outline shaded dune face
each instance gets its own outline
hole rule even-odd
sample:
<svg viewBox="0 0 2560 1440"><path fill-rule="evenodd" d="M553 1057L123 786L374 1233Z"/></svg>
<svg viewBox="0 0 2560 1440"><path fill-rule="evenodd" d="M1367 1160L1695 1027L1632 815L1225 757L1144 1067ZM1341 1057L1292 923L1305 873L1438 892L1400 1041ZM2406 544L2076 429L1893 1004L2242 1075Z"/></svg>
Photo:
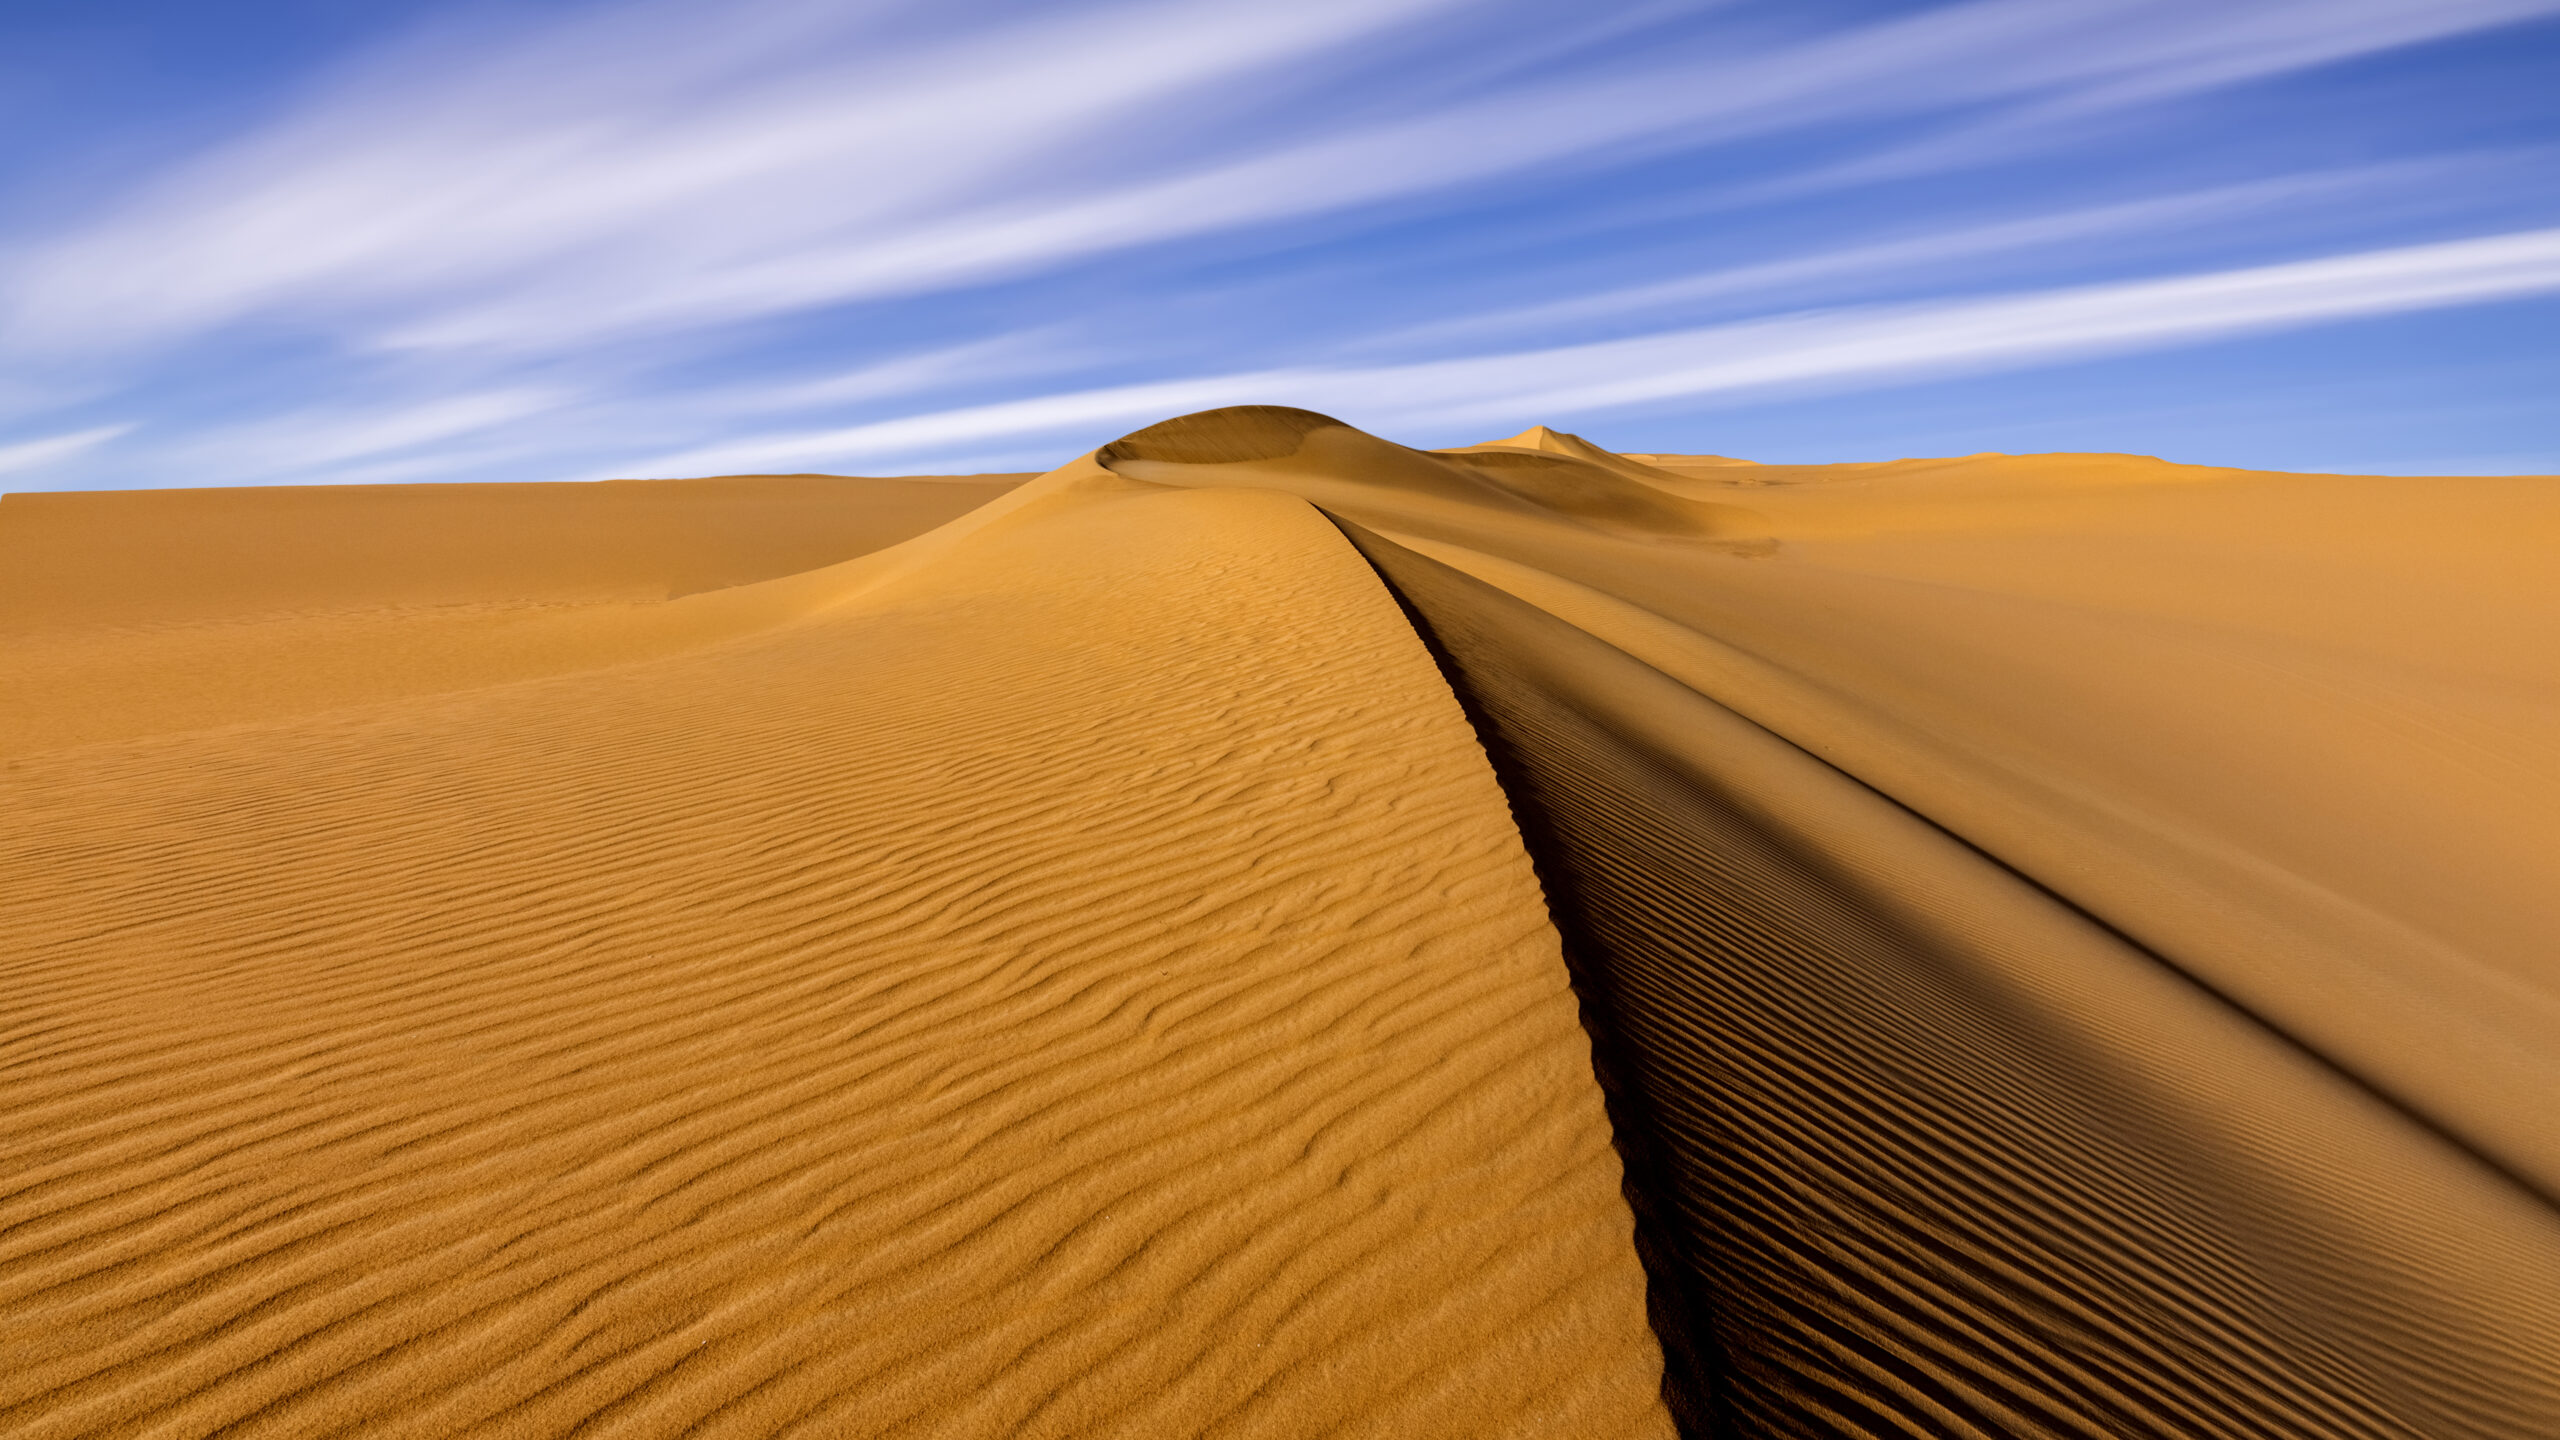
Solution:
<svg viewBox="0 0 2560 1440"><path fill-rule="evenodd" d="M1718 1421L1743 1435L2512 1436L2549 1433L2560 1420L2550 1214L2398 1114L2051 897L1775 736L1509 595L1354 527L1351 533L1432 636L1498 761L1567 938L1622 1136L1632 1143L1652 1263L1690 1308L1680 1319Z"/></svg>
<svg viewBox="0 0 2560 1440"><path fill-rule="evenodd" d="M1121 461L1154 461L1177 464L1213 464L1285 458L1298 452L1307 436L1318 430L1351 428L1332 417L1297 408L1276 406L1237 406L1177 417L1123 436L1096 453L1096 460L1108 468Z"/></svg>
<svg viewBox="0 0 2560 1440"><path fill-rule="evenodd" d="M2560 1219L2545 1121L2560 1044L2543 966L2555 931L2548 895L2506 875L2550 825L2538 748L2552 712L2518 707L2547 677L2550 589L2510 537L2549 529L2551 505L2528 481L2437 484L2431 527L2411 524L2409 483L2188 470L2130 457L2001 458L1732 476L1740 463L1644 466L1698 495L1750 494L1770 546L1759 552L1527 515L1519 491L1463 509L1401 479L1410 461L1315 427L1289 455L1198 464L1112 460L1161 483L1284 488L1327 507L1397 593L1467 706L1508 792L1561 929L1611 1101L1679 1407L1693 1432L1805 1435L2510 1436L2560 1434ZM2305 616L2323 584L2380 622L2353 635ZM1493 448L1527 469L1573 438L1536 432ZM2485 791L2438 748L2455 734L2508 788ZM2424 887L2353 881L2377 857L2430 877ZM2164 562L2151 574L2107 554L2150 547ZM2171 524L2220 549L2171 549Z"/></svg>
<svg viewBox="0 0 2560 1440"><path fill-rule="evenodd" d="M1201 483L1184 472L1207 466L1231 473L1205 483L1247 483L1241 472L1262 468L1289 477L1284 486L1321 504L1356 504L1361 498L1391 495L1406 503L1454 505L1461 514L1489 509L1515 517L1649 540L1756 535L1761 518L1740 507L1698 500L1647 481L1646 471L1579 442L1570 450L1489 447L1426 453L1394 444L1317 413L1284 407L1242 406L1184 416L1136 432L1096 451L1096 461L1120 474L1175 483Z"/></svg>

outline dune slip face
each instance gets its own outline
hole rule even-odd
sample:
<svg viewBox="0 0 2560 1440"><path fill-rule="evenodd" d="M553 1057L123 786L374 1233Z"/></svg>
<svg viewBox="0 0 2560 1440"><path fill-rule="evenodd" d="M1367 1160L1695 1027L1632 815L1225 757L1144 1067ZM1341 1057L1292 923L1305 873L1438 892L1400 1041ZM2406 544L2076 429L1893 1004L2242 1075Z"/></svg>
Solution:
<svg viewBox="0 0 2560 1440"><path fill-rule="evenodd" d="M6 763L0 861L0 1434L19 1435L1669 1435L1661 1366L1600 1091L1534 874L1468 723L1392 599L1332 525L1294 497L1139 485L1085 464L1036 482L943 529L869 556L669 602L578 630L498 675L441 669L396 694L324 686L256 713L134 720L106 739L21 750ZM728 608L668 630L662 615L707 600Z"/></svg>
<svg viewBox="0 0 2560 1440"><path fill-rule="evenodd" d="M1671 1258L1728 1363L1718 1401L1737 1433L1809 1435L2518 1435L2543 1433L2560 1413L2551 1349L2559 1280L2549 1212L2132 946L1800 750L1511 596L1363 532L1354 532L1443 646L1497 746L1577 951L1626 1114L1652 1134Z"/></svg>
<svg viewBox="0 0 2560 1440"><path fill-rule="evenodd" d="M1430 638L1499 767L1564 931L1633 1173L1657 1291L1686 1309L1665 1332L1696 1430L1751 1435L2527 1436L2560 1433L2560 1230L2546 1100L2558 1087L2550 891L2526 878L2551 853L2554 588L2530 554L2555 521L2550 482L2402 482L2199 471L2125 457L2004 457L1789 472L1711 457L1624 459L1546 430L1466 451L1414 453L1307 412L1211 412L1107 446L1103 462L1157 483L1272 486L1311 497L1339 517ZM1657 495L1701 502L1665 522Z"/></svg>

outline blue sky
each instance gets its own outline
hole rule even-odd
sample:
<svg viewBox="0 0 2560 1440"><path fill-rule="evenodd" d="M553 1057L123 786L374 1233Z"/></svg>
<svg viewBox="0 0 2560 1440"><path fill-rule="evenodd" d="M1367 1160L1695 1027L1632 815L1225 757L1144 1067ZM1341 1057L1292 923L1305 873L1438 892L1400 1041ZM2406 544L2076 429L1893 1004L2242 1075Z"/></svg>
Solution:
<svg viewBox="0 0 2560 1440"><path fill-rule="evenodd" d="M1288 4L628 0L611 4L321 0L18 0L0 10L0 486L11 489L1044 468L1149 420L1222 403L1312 406L1412 444L1456 444L1550 422L1619 448L1814 462L1998 450L2127 450L2215 464L2411 473L2560 471L2560 0L1518 0L1293 0Z"/></svg>

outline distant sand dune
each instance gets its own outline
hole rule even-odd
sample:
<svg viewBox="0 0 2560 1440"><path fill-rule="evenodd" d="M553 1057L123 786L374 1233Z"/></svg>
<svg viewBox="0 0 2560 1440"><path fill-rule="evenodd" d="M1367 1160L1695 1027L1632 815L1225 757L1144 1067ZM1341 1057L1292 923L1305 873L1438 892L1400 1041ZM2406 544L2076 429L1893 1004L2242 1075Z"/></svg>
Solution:
<svg viewBox="0 0 2560 1440"><path fill-rule="evenodd" d="M2560 1425L2560 668L2560 480L2277 476L2096 454L1792 466L1611 451L1542 426L1487 445L1418 452L1307 411L1256 405L1171 419L1029 483L762 477L592 486L48 497L0 503L0 556L38 557L0 609L0 1435L1459 1435L2542 1437Z"/></svg>
<svg viewBox="0 0 2560 1440"><path fill-rule="evenodd" d="M398 606L662 599L763 580L827 565L904 540L956 518L1032 478L1026 475L902 479L793 474L579 484L436 484L13 494L0 499L0 623L16 634L40 625L148 625Z"/></svg>
<svg viewBox="0 0 2560 1440"><path fill-rule="evenodd" d="M699 481L270 488L11 495L0 500L0 634L11 684L0 688L0 755L320 712L356 703L468 688L665 653L772 621L790 586L753 587L897 545L982 506L1026 476L896 480L824 476L741 476Z"/></svg>

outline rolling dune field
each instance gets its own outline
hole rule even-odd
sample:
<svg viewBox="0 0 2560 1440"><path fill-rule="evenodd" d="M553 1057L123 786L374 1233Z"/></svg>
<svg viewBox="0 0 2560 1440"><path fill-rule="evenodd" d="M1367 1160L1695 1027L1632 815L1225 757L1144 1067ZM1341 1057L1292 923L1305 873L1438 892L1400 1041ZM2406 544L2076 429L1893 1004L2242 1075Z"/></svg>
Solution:
<svg viewBox="0 0 2560 1440"><path fill-rule="evenodd" d="M0 1434L1525 1435L2538 1437L2560 1424L2560 579L2560 479L2277 476L2115 456L1992 456L1815 467L1614 452L1545 428L1461 450L1414 451L1309 411L1241 406L1152 425L1044 476L8 496L0 526L0 1004Z"/></svg>
<svg viewBox="0 0 2560 1440"><path fill-rule="evenodd" d="M457 689L677 649L767 618L753 608L771 581L901 542L981 506L1028 476L893 480L821 476L739 476L697 481L230 489L8 495L0 521L0 631L13 683L0 696L0 754L314 712L371 700Z"/></svg>
<svg viewBox="0 0 2560 1440"><path fill-rule="evenodd" d="M796 577L780 621L675 656L296 717L56 749L9 766L4 1196L0 1196L0 1428L11 1434L1452 1434L1667 1434L1617 1165L1551 927L1489 771L1427 655L1355 552L1304 503L1270 494L1165 492L1094 472L1061 475L922 543Z"/></svg>

